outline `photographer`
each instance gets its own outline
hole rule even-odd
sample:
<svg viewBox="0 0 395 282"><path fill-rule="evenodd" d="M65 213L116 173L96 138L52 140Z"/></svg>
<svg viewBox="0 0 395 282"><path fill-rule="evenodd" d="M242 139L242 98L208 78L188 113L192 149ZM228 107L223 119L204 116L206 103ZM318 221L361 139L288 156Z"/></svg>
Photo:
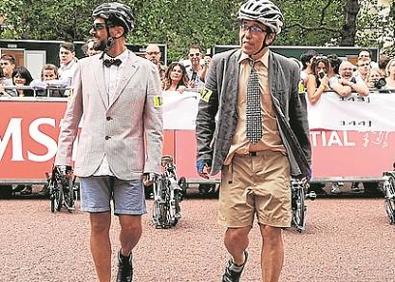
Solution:
<svg viewBox="0 0 395 282"><path fill-rule="evenodd" d="M321 96L324 92L329 90L329 79L327 74L329 69L329 60L325 57L316 57L313 61L311 66L312 74L308 74L307 81L307 93L308 99L312 105L318 102Z"/></svg>
<svg viewBox="0 0 395 282"><path fill-rule="evenodd" d="M379 90L383 88L386 84L386 80L385 79L381 74L380 70L377 68L373 68L370 72L368 78L368 85L369 89L375 90Z"/></svg>

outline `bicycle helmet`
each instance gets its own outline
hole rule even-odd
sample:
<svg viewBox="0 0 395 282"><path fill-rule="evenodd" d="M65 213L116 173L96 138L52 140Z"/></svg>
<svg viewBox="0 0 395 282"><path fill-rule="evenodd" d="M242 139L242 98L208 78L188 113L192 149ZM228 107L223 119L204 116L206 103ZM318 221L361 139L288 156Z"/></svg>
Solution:
<svg viewBox="0 0 395 282"><path fill-rule="evenodd" d="M279 8L275 4L268 0L249 0L240 7L238 19L241 20L245 19L246 20L250 20L257 21L263 24L269 28L273 33L279 34L283 25L284 18Z"/></svg>
<svg viewBox="0 0 395 282"><path fill-rule="evenodd" d="M96 7L92 13L92 17L95 18L99 17L104 19L108 25L114 24L119 25L125 28L125 33L132 31L134 28L134 18L133 14L131 10L127 5L116 2L112 2L108 3L104 3Z"/></svg>

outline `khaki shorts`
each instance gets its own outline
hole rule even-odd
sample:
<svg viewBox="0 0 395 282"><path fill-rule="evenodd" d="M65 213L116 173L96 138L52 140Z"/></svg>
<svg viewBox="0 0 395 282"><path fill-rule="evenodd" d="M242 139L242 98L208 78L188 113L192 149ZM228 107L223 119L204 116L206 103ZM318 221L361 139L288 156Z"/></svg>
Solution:
<svg viewBox="0 0 395 282"><path fill-rule="evenodd" d="M232 161L232 165L224 166L221 173L222 175L219 199L219 223L227 227L239 227L252 226L255 213L259 224L277 227L289 227L291 223L292 212L291 205L290 172L289 163L287 157L281 152L266 151L256 152L256 156L246 155L235 155Z"/></svg>

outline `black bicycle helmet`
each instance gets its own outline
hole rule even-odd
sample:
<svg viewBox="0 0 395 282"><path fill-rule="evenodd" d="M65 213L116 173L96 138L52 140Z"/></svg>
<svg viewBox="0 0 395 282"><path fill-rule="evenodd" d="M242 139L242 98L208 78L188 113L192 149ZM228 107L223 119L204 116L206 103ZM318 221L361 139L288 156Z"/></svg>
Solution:
<svg viewBox="0 0 395 282"><path fill-rule="evenodd" d="M252 20L257 21L263 24L269 28L273 33L279 34L283 25L284 19L282 14L279 8L275 4L268 0L249 0L243 4L240 9L238 19L241 20L245 19L246 20Z"/></svg>
<svg viewBox="0 0 395 282"><path fill-rule="evenodd" d="M95 18L99 17L104 19L108 25L115 24L123 26L125 30L125 33L132 31L134 28L134 17L131 9L127 5L116 2L110 2L108 3L104 3L96 7L92 13L92 17Z"/></svg>

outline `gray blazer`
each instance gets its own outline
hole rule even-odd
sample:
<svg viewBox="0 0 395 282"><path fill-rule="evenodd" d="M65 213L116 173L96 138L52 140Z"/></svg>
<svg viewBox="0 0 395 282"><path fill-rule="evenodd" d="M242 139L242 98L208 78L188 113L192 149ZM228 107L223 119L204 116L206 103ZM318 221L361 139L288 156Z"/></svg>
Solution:
<svg viewBox="0 0 395 282"><path fill-rule="evenodd" d="M229 151L235 131L238 117L237 106L239 67L238 60L241 54L241 50L232 50L214 56L206 80L205 88L213 93L207 102L201 98L199 105L199 109L196 122L197 150L197 160L203 160L211 163L211 174L215 175L222 169L223 163ZM300 78L299 68L295 62L278 54L269 51L269 83L280 134L290 162L292 176L307 176L310 172L311 152L306 105L304 97L298 94L298 85Z"/></svg>
<svg viewBox="0 0 395 282"><path fill-rule="evenodd" d="M72 145L77 135L79 125L81 128L75 162L75 175L83 177L91 176L97 169L106 155L110 167L115 176L120 179L129 180L141 177L142 173L149 172L160 173L160 163L163 139L162 110L160 106L154 104L154 100L161 100L161 91L159 74L157 68L149 61L139 57L129 51L128 61L123 62L123 67L120 71L121 79L116 90L113 102L109 103L109 99L105 89L103 65L100 54L80 60L73 78L73 92L68 103L64 118L61 123L61 130L58 142L58 150L55 161L55 165L72 165Z"/></svg>

